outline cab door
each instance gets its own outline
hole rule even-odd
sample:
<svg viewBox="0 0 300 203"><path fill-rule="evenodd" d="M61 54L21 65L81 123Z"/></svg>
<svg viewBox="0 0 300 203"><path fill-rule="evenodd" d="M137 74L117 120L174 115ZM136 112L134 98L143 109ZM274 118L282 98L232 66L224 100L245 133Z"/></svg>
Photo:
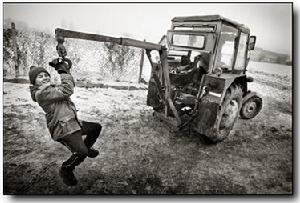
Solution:
<svg viewBox="0 0 300 203"><path fill-rule="evenodd" d="M222 24L221 30L218 42L217 52L215 61L215 65L213 71L214 73L214 69L218 68L222 68L222 72L231 72L233 69L234 63L235 47L235 43L238 36L238 30L235 28L231 26L224 24Z"/></svg>
<svg viewBox="0 0 300 203"><path fill-rule="evenodd" d="M237 46L238 50L237 51L236 58L235 62L234 67L235 72L239 71L241 72L245 72L247 57L247 46L248 42L249 34L247 34L243 32L240 33L239 41Z"/></svg>

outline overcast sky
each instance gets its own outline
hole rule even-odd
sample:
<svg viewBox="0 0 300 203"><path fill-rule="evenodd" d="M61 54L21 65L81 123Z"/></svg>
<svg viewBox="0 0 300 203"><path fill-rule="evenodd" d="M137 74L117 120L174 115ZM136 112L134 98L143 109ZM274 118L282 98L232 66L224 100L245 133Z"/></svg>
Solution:
<svg viewBox="0 0 300 203"><path fill-rule="evenodd" d="M120 37L126 33L131 35L138 39L145 39L152 42L158 42L163 34L170 28L171 20L174 16L207 15L218 14L244 24L250 28L251 34L257 36L257 46L269 50L288 54L292 54L292 13L291 4L275 4L270 3L264 4L260 3L252 4L226 3L218 4L214 3L206 4L201 3L185 4L174 3L162 4L130 4L126 3L118 4L80 4L76 3L66 4L53 3L49 4L43 3L10 3L3 6L4 18L10 18L16 21L22 21L27 23L29 27L34 27L39 29L53 31L58 27L80 31Z"/></svg>

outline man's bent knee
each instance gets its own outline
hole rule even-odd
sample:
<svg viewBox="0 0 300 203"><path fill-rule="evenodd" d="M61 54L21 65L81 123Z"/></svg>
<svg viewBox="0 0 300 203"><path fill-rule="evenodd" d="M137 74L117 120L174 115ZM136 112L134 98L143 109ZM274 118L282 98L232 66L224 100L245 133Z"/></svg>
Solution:
<svg viewBox="0 0 300 203"><path fill-rule="evenodd" d="M80 147L77 151L76 149L76 154L81 155L79 156L86 157L88 154L88 148L85 146Z"/></svg>
<svg viewBox="0 0 300 203"><path fill-rule="evenodd" d="M93 133L95 137L99 137L100 133L102 129L102 127L100 123L94 123L94 128L93 129L94 133Z"/></svg>
<svg viewBox="0 0 300 203"><path fill-rule="evenodd" d="M102 127L100 123L96 123L96 129L100 132L102 129Z"/></svg>

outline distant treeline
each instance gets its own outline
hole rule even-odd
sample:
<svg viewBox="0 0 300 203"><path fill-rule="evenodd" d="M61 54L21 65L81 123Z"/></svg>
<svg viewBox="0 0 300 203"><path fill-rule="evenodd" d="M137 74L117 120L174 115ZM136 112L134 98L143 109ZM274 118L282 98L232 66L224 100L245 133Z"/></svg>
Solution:
<svg viewBox="0 0 300 203"><path fill-rule="evenodd" d="M94 72L98 74L97 78L101 80L105 79L113 81L121 81L136 82L139 77L139 62L141 57L141 53L140 49L115 45L108 43L96 43L84 40L67 39L64 44L67 50L68 56L73 62L73 68L72 73L79 76L83 75L87 72ZM45 67L49 72L55 76L56 72L53 68L49 67L48 63L53 59L57 57L56 47L57 43L55 39L54 34L50 34L34 30L28 29L20 30L16 26L17 58L13 48L12 35L12 29L10 28L3 29L3 69L4 77L15 77L15 66L16 60L19 65L20 76L25 76L28 74L29 68L32 65Z"/></svg>
<svg viewBox="0 0 300 203"><path fill-rule="evenodd" d="M292 65L292 61L290 55L286 54L282 54L265 50L261 48L258 47L254 50L250 52L250 58L252 61L263 62L275 63L287 65Z"/></svg>

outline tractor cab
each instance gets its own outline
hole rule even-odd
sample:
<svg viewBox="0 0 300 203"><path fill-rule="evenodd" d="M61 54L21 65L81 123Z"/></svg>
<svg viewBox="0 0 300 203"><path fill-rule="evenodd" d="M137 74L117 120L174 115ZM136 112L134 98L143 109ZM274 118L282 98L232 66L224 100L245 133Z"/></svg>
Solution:
<svg viewBox="0 0 300 203"><path fill-rule="evenodd" d="M218 15L210 15L207 16L176 17L172 19L172 25L170 30L167 31L166 42L168 49L168 61L170 66L172 67L171 72L180 72L183 66L197 62L197 57L204 55L209 58L209 62L208 67L205 67L206 72L210 74L230 73L233 74L241 74L245 73L247 64L249 59L249 54L248 50L253 50L254 48L256 37L254 36L250 36L250 29L243 25Z"/></svg>

